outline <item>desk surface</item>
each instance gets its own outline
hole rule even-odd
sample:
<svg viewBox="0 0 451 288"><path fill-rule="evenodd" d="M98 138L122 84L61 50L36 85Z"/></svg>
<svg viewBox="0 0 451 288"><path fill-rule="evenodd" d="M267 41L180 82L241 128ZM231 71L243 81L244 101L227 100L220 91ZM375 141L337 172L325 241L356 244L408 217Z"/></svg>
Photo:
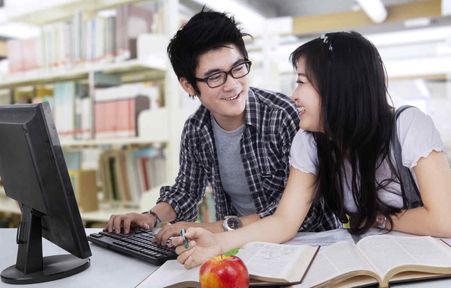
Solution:
<svg viewBox="0 0 451 288"><path fill-rule="evenodd" d="M70 277L49 282L37 284L25 285L26 288L31 287L54 288L52 287L78 288L82 287L87 288L93 287L97 288L106 287L134 287L138 284L158 267L139 260L118 254L94 245L90 245L92 254L90 267L86 270ZM17 245L15 244L16 236L16 229L1 228L0 231L0 271L14 264L15 264L17 253ZM67 253L52 243L44 239L43 242L43 252L44 256ZM17 285L13 285L0 282L0 287L20 287ZM100 230L98 229L86 229L89 234Z"/></svg>
<svg viewBox="0 0 451 288"><path fill-rule="evenodd" d="M99 247L91 244L92 257L91 258L91 266L86 270L80 273L67 278L38 284L26 285L22 287L43 287L47 288L58 287L73 288L85 287L83 288L118 287L125 288L130 287L134 287L138 284L158 267ZM15 263L17 254L16 235L16 229L0 228L0 271ZM451 279L443 279L434 281L411 283L403 285L394 285L391 287L409 287L418 288L422 287L439 288L447 288L451 287ZM68 253L44 239L43 244L43 250L44 256ZM20 287L18 286L0 282L0 287ZM92 233L100 229L86 229L87 233Z"/></svg>

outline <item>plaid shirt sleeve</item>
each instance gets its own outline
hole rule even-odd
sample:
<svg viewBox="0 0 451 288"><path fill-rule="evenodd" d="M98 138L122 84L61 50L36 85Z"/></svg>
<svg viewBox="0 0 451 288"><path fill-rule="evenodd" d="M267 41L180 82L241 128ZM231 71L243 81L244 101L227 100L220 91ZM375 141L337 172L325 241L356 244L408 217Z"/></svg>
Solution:
<svg viewBox="0 0 451 288"><path fill-rule="evenodd" d="M286 110L279 110L278 115L273 118L277 119L275 125L271 125L278 131L274 131L273 135L277 138L278 145L280 148L280 154L283 159L287 164L290 153L291 144L297 132L299 123L299 120L296 109L288 109ZM280 193L280 197L268 204L264 211L259 213L260 218L263 218L273 214L277 207L281 197L282 193ZM285 178L283 186L285 186L288 178L289 170L289 165L286 165L285 170Z"/></svg>
<svg viewBox="0 0 451 288"><path fill-rule="evenodd" d="M198 161L196 162L194 129L190 123L190 121L186 121L182 134L180 157L180 166L178 175L173 186L163 186L160 191L160 196L157 202L165 202L171 205L177 215L175 221L195 221L198 213L198 205L205 191L207 183L207 180Z"/></svg>

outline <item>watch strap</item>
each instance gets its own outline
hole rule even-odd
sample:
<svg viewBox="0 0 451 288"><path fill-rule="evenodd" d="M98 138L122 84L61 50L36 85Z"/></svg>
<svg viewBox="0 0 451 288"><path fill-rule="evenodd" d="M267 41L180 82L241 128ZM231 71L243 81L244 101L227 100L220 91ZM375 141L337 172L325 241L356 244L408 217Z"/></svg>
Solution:
<svg viewBox="0 0 451 288"><path fill-rule="evenodd" d="M155 212L151 210L143 212L143 214L149 214L155 217L155 222L153 228L154 228L162 222L162 221L156 212Z"/></svg>

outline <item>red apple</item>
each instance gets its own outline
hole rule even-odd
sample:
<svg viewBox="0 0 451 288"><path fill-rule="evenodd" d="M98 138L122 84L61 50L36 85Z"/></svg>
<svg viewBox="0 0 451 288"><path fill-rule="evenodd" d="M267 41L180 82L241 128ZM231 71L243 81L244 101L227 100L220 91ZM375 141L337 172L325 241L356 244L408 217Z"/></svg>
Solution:
<svg viewBox="0 0 451 288"><path fill-rule="evenodd" d="M247 268L241 259L236 256L226 256L222 255L211 258L202 264L200 271L200 288L238 288L249 287L249 276Z"/></svg>

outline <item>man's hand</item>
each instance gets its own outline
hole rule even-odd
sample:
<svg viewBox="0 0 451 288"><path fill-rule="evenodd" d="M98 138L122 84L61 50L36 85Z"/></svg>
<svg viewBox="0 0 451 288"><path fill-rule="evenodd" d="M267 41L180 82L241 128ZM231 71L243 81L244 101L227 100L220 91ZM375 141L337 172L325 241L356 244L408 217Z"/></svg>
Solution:
<svg viewBox="0 0 451 288"><path fill-rule="evenodd" d="M121 229L124 234L129 233L131 227L139 227L143 229L149 230L149 229L153 228L156 220L154 216L150 214L130 213L120 215L112 215L103 230L110 232L121 233Z"/></svg>
<svg viewBox="0 0 451 288"><path fill-rule="evenodd" d="M179 256L178 255L177 261L184 265L188 269L192 268L196 266L200 265L210 258L222 254L222 248L219 243L218 234L215 234L205 229L201 228L189 228L185 234L185 237L189 240L188 248L185 248L183 243L184 241L184 237L172 237L172 243L176 248L176 252Z"/></svg>
<svg viewBox="0 0 451 288"><path fill-rule="evenodd" d="M202 227L202 224L193 222L189 222L181 221L182 222L177 222L173 224L166 224L158 233L155 238L155 242L161 245L165 245L166 244L168 239L175 236L180 236L180 230L183 229L187 230L190 227Z"/></svg>

